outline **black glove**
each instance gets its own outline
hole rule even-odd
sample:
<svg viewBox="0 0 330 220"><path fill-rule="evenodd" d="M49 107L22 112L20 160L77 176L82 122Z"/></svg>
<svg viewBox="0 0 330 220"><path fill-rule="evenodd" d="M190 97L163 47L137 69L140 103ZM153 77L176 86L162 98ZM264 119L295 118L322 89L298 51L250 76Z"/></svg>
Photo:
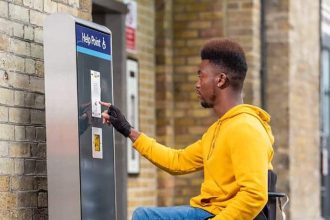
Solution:
<svg viewBox="0 0 330 220"><path fill-rule="evenodd" d="M108 113L110 117L110 121L114 128L119 132L126 137L128 137L130 133L130 131L132 127L118 108L113 105L111 105L108 109Z"/></svg>

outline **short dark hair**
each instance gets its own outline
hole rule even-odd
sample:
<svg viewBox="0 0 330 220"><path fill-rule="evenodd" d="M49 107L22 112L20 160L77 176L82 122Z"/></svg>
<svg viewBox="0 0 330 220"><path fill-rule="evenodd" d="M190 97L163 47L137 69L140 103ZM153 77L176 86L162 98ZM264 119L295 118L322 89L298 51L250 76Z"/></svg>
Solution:
<svg viewBox="0 0 330 220"><path fill-rule="evenodd" d="M236 90L240 90L242 89L247 70L247 65L244 51L240 45L232 40L228 39L213 39L206 42L203 47L201 51L201 60L208 60L212 63L217 65L221 68L227 73L231 87Z"/></svg>

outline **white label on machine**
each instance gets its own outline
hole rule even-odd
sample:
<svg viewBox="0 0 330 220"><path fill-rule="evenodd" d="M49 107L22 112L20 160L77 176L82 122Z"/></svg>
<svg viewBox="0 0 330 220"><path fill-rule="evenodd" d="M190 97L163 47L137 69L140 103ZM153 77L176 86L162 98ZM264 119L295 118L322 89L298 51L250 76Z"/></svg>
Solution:
<svg viewBox="0 0 330 220"><path fill-rule="evenodd" d="M101 117L101 106L99 102L101 99L101 95L100 76L100 72L99 72L92 70L91 71L91 95L92 113L92 117L102 118Z"/></svg>
<svg viewBox="0 0 330 220"><path fill-rule="evenodd" d="M139 125L138 117L139 113L138 108L138 78L139 80L138 73L138 65L137 61L128 59L127 62L127 109L128 109L127 113L127 117L132 126L138 129ZM138 174L140 171L140 158L138 153L132 146L132 142L129 140L127 140L127 146L128 168L128 173L131 174Z"/></svg>
<svg viewBox="0 0 330 220"><path fill-rule="evenodd" d="M92 127L92 154L93 158L103 159L103 155L102 138L102 128Z"/></svg>

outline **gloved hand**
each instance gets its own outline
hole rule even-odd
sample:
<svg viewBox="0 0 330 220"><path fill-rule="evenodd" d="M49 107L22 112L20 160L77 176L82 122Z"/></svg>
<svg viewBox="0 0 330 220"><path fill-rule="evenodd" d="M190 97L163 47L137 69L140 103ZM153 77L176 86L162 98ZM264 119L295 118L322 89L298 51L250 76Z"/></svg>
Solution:
<svg viewBox="0 0 330 220"><path fill-rule="evenodd" d="M110 122L116 130L126 137L128 137L130 133L130 131L132 127L118 108L113 105L109 105L111 106L108 109L108 113L110 118Z"/></svg>

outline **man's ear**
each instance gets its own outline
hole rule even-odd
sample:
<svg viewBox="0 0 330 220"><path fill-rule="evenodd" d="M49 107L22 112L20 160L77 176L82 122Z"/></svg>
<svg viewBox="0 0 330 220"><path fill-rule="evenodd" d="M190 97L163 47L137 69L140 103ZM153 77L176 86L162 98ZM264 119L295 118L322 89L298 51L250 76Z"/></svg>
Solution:
<svg viewBox="0 0 330 220"><path fill-rule="evenodd" d="M217 82L215 83L217 83L217 87L220 88L226 88L229 84L229 82L228 78L226 74L221 72L216 78Z"/></svg>

